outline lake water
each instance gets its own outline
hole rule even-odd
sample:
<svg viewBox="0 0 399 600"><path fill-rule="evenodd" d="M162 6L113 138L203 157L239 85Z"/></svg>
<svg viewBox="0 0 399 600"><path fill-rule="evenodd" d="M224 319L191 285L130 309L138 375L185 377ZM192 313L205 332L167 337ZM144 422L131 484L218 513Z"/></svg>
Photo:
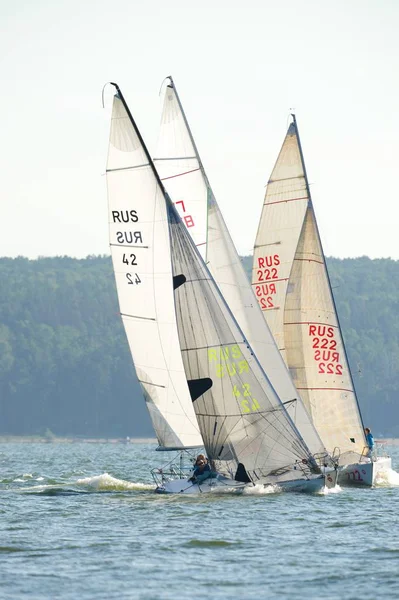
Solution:
<svg viewBox="0 0 399 600"><path fill-rule="evenodd" d="M73 443L69 444L1 443L0 448L0 599L58 599L62 600L113 599L179 599L211 598L226 600L234 598L283 599L290 598L364 600L399 598L399 536L399 474L388 472L374 489L344 489L325 495L313 495L281 493L234 495L206 495L195 497L154 495L150 468L162 465L165 455L154 451L155 444ZM387 447L392 456L394 468L399 466L399 446Z"/></svg>

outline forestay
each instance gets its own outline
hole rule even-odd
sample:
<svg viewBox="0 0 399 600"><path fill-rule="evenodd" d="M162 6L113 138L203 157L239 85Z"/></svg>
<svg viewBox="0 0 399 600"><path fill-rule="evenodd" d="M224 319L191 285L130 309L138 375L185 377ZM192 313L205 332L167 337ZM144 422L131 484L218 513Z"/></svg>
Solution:
<svg viewBox="0 0 399 600"><path fill-rule="evenodd" d="M171 266L168 222L164 198L157 184L145 151L120 98L114 95L107 168L110 244L121 313L135 367L160 446L167 449L176 448L202 446L202 441L188 388L180 351L175 313Z"/></svg>
<svg viewBox="0 0 399 600"><path fill-rule="evenodd" d="M170 84L166 87L159 139L155 163L168 192L174 203L176 208L203 257L224 298L281 400L282 400L312 453L316 454L324 451L323 445L306 411L289 375L286 367L255 298L246 274L211 188L200 158L173 82L170 77ZM256 294L261 294L257 285Z"/></svg>
<svg viewBox="0 0 399 600"><path fill-rule="evenodd" d="M260 296L265 317L291 372L295 385L312 417L315 426L324 444L331 454L336 447L342 454L352 452L361 454L364 448L364 436L360 413L346 356L310 195L295 120L290 126L282 148L268 184L254 251L253 280L255 287L264 287L269 297Z"/></svg>

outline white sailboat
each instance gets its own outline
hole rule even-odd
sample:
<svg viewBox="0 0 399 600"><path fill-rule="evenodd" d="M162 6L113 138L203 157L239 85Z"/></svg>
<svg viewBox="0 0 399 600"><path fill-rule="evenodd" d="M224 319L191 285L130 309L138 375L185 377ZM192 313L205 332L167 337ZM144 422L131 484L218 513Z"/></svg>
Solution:
<svg viewBox="0 0 399 600"><path fill-rule="evenodd" d="M169 75L165 94L157 152L154 162L170 197L175 201L175 205L222 294L270 381L312 453L327 464L332 463L293 383L283 359L277 348L275 341L265 321L211 188L173 80Z"/></svg>
<svg viewBox="0 0 399 600"><path fill-rule="evenodd" d="M205 491L218 486L243 487L256 484L277 484L283 488L318 490L326 484L326 478L264 373L183 224L167 195L118 86L114 83L115 88L107 169L111 246L120 307L136 370L152 415L154 427L163 447L193 446L201 440L196 427L198 423L204 445L214 476L201 485L184 478L163 481L159 491L186 493Z"/></svg>
<svg viewBox="0 0 399 600"><path fill-rule="evenodd" d="M292 376L294 383L311 415L315 426L325 446L331 454L339 455L339 483L372 485L378 471L391 467L390 457L368 458L364 429L344 344L312 203L295 116L294 116L268 183L254 249L252 282L260 307Z"/></svg>

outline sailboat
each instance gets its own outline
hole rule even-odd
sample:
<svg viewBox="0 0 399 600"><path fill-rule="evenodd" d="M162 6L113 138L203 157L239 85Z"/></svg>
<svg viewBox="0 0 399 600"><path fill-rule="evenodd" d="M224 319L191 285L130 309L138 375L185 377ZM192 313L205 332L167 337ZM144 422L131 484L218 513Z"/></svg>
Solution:
<svg viewBox="0 0 399 600"><path fill-rule="evenodd" d="M325 486L326 478L272 386L212 277L192 239L165 190L119 87L113 82L116 91L113 102L107 170L111 251L121 312L133 359L157 436L163 447L180 447L203 442L212 470L212 476L202 484L190 481L191 477L164 479L157 490L166 493L199 493L220 487L236 489L256 485L277 485L284 489L316 491Z"/></svg>
<svg viewBox="0 0 399 600"><path fill-rule="evenodd" d="M312 202L295 115L292 120L268 184L254 248L252 278L252 284L261 309L285 362L289 368L295 385L327 450L339 458L339 484L371 485L379 471L391 467L391 459L387 457L368 458L363 423L344 344Z"/></svg>
<svg viewBox="0 0 399 600"><path fill-rule="evenodd" d="M165 94L157 152L154 161L158 172L184 223L228 305L282 402L311 451L321 464L334 465L325 448L296 390L283 359L277 348L275 341L265 321L212 190L185 114L173 79L169 75Z"/></svg>

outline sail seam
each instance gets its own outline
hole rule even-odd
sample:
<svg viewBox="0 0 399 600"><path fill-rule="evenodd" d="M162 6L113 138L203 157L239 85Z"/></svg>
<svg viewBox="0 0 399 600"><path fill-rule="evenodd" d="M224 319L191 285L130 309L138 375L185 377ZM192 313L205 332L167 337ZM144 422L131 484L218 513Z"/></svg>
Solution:
<svg viewBox="0 0 399 600"><path fill-rule="evenodd" d="M338 328L338 326L330 323L325 323L317 322L308 321L304 322L284 322L284 325L295 325L302 324L307 325L312 324L328 326L336 328Z"/></svg>
<svg viewBox="0 0 399 600"><path fill-rule="evenodd" d="M161 179L161 181L163 181L178 177L195 172L200 170L200 168L198 168L185 172L170 176L166 177Z"/></svg>
<svg viewBox="0 0 399 600"><path fill-rule="evenodd" d="M353 394L354 390L352 389L341 388L331 387L297 387L297 390L316 390L343 391L352 392Z"/></svg>
<svg viewBox="0 0 399 600"><path fill-rule="evenodd" d="M271 279L264 281L260 281L252 283L251 285L256 285L267 284L284 281L286 281L290 278L282 278L280 279ZM258 268L252 269L255 270L260 270L260 268L256 267Z"/></svg>
<svg viewBox="0 0 399 600"><path fill-rule="evenodd" d="M308 200L310 199L306 196L307 197L301 197L290 199L283 200L272 202L270 202L264 203L264 206L268 206L276 204L289 202L301 200L305 199Z"/></svg>
<svg viewBox="0 0 399 600"><path fill-rule="evenodd" d="M111 243L108 245L118 247L137 248L149 249L148 248L150 247L148 246L133 245L123 244L119 244Z"/></svg>
<svg viewBox="0 0 399 600"><path fill-rule="evenodd" d="M267 184L277 182L284 181L301 178L304 178L304 175L296 175L294 176L285 178L275 179L270 179Z"/></svg>
<svg viewBox="0 0 399 600"><path fill-rule="evenodd" d="M146 163L142 164L134 166L123 167L112 169L106 169L107 174L108 173L111 172L128 170L132 170L144 167L149 166L149 163Z"/></svg>
<svg viewBox="0 0 399 600"><path fill-rule="evenodd" d="M180 157L173 157L155 158L153 159L155 163L155 161L159 161L176 160L195 159L198 157L194 156L182 156Z"/></svg>

